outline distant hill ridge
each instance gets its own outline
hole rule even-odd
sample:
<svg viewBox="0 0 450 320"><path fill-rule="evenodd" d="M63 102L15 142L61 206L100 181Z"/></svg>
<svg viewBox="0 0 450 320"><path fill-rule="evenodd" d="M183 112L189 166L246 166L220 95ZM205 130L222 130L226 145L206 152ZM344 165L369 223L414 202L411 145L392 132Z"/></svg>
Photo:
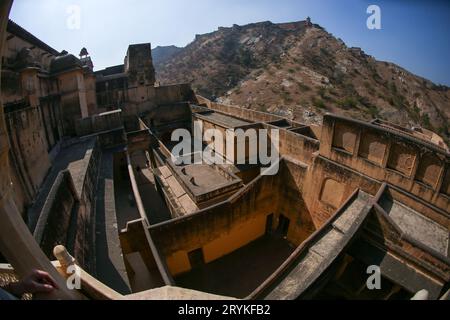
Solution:
<svg viewBox="0 0 450 320"><path fill-rule="evenodd" d="M318 24L309 24L305 21L276 24L267 21L243 26L222 27L211 33L196 36L195 40L184 48L171 46L154 48L153 54L158 80L163 84L182 82L191 82L198 93L225 103L241 105L248 108L276 113L309 123L318 122L322 113L331 112L365 120L381 118L406 126L423 126L449 138L450 90L447 86L439 86L392 63L378 61L359 48L348 48L341 39L337 39Z"/></svg>

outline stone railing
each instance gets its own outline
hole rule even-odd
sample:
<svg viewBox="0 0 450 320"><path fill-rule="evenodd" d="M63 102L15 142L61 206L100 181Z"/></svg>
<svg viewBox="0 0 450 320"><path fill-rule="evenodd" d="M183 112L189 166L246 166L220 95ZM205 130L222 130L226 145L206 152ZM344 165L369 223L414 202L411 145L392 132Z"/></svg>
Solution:
<svg viewBox="0 0 450 320"><path fill-rule="evenodd" d="M80 278L78 279L81 286L80 291L86 298L96 300L118 300L123 299L123 296L105 285L93 277L76 264L75 260L67 251L65 247L61 246L54 247L54 254L58 261L56 264L57 269L62 276L70 281L70 277L76 276L73 278L75 279L77 275ZM76 284L77 280L74 280L74 284Z"/></svg>

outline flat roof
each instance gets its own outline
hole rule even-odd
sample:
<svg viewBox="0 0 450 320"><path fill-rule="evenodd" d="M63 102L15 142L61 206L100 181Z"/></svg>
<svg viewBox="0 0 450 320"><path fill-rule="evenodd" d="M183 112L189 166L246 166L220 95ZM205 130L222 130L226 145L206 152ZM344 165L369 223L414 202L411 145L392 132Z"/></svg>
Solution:
<svg viewBox="0 0 450 320"><path fill-rule="evenodd" d="M190 179L194 179L190 181L196 187L208 189L215 186L227 183L229 182L229 180L208 164L195 164L191 165L183 166L182 173L186 176Z"/></svg>

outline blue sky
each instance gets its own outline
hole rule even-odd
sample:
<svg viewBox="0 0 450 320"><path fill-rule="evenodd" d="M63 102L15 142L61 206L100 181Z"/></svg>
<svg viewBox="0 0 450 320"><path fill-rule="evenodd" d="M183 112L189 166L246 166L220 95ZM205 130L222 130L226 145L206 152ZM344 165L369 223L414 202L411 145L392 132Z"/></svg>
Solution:
<svg viewBox="0 0 450 320"><path fill-rule="evenodd" d="M450 85L450 1L390 0L379 1L373 0L318 0L312 1L290 0L94 0L15 0L11 14L13 20L56 49L78 54L81 48L85 45L93 58L96 69L122 63L129 43L151 42L153 47L160 45L171 45L184 46L193 40L195 35L214 31L220 26L228 26L262 21L283 22L304 20L306 16L311 16L313 21L321 25L334 35L343 39L347 45L360 47L380 60L391 61L419 75L438 83ZM382 16L382 30L370 30L366 27L367 7L372 4L380 5ZM77 5L81 10L80 29L69 28L70 15L67 11L71 5Z"/></svg>

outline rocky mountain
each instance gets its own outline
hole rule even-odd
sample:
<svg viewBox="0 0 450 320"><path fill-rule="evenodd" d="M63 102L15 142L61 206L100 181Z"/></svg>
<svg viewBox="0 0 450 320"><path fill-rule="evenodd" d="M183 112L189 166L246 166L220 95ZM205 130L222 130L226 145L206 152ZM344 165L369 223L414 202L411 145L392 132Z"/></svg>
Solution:
<svg viewBox="0 0 450 320"><path fill-rule="evenodd" d="M173 46L159 46L153 49L152 51L152 55L153 61L155 65L160 65L164 63L174 55L184 49L171 45Z"/></svg>
<svg viewBox="0 0 450 320"><path fill-rule="evenodd" d="M192 82L193 88L200 94L227 104L235 104L254 109L280 114L305 123L312 123L320 121L321 115L327 112L331 112L365 120L380 118L406 126L423 126L449 138L450 98L450 88L437 85L428 80L415 75L393 63L378 61L359 48L349 48L341 39L337 39L320 26L303 21L293 23L277 24L265 22L227 28L222 28L212 33L196 36L195 40L184 48L170 52L170 56L162 59L159 56L155 64L158 80L163 84L186 82Z"/></svg>

